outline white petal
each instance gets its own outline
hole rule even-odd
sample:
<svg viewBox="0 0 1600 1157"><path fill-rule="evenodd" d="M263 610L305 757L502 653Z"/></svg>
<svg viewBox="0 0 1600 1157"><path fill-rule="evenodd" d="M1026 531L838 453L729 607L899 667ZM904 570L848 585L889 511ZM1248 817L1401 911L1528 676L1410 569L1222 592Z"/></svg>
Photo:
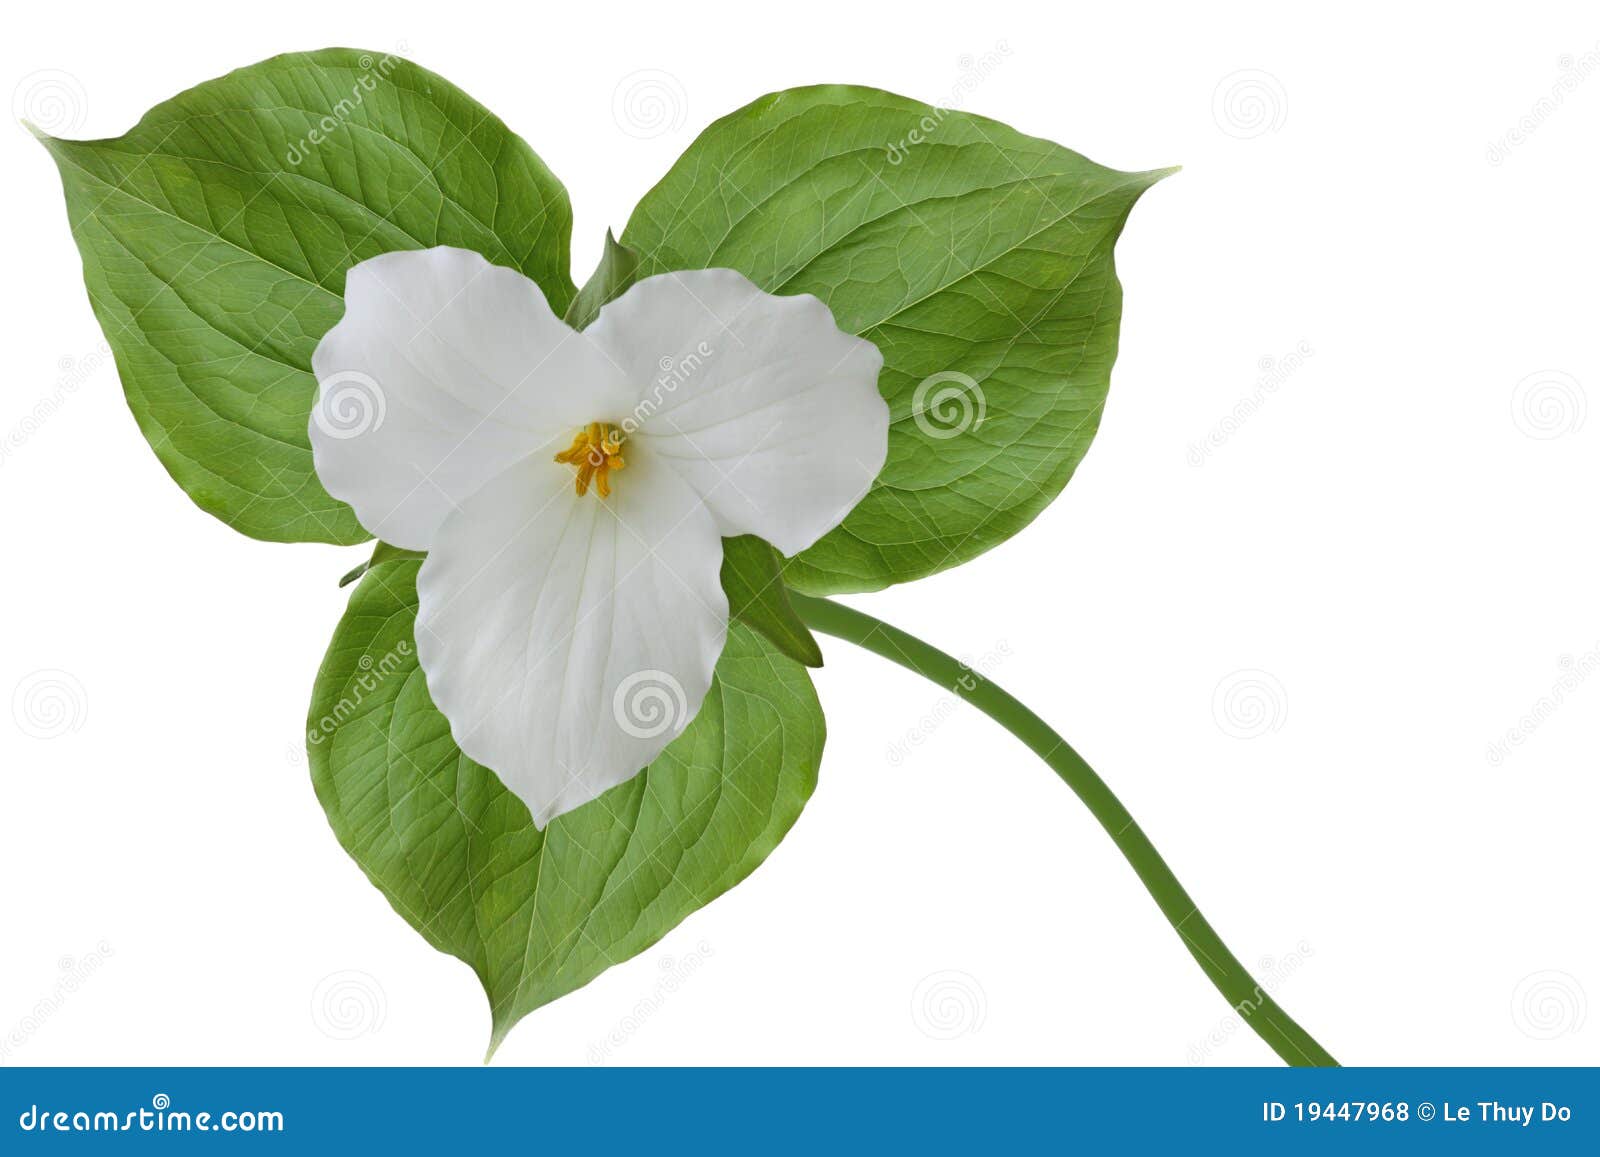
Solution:
<svg viewBox="0 0 1600 1157"><path fill-rule="evenodd" d="M828 308L813 295L773 296L732 270L711 269L660 275L642 280L604 308L585 334L643 390L628 428L635 429L634 440L666 460L706 499L724 535L755 533L792 556L836 526L863 495L883 465L887 450L888 408L875 386L883 359L874 344L839 331Z"/></svg>
<svg viewBox="0 0 1600 1157"><path fill-rule="evenodd" d="M528 805L538 827L639 772L698 712L725 640L728 608L720 583L721 547L716 523L694 493L673 471L643 453L630 452L608 499L574 494L572 468L543 459L527 459L489 482L445 520L418 575L417 652L433 699L450 722L455 740L467 755L491 769Z"/></svg>
<svg viewBox="0 0 1600 1157"><path fill-rule="evenodd" d="M362 526L381 539L402 547L427 550L443 518L495 474L602 413L628 404L629 395L614 365L554 315L534 281L467 250L441 247L388 253L359 263L346 273L346 315L323 338L312 356L319 389L309 428L317 473L327 491L352 505Z"/></svg>

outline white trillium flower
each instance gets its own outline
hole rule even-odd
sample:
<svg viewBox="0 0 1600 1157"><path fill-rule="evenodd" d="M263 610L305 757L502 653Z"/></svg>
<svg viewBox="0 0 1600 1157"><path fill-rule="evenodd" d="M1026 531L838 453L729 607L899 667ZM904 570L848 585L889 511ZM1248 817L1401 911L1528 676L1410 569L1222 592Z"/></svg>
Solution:
<svg viewBox="0 0 1600 1157"><path fill-rule="evenodd" d="M699 709L725 641L729 611L720 581L723 536L755 534L792 556L838 525L876 477L887 455L888 408L875 387L883 359L874 344L839 331L827 306L812 295L770 296L734 270L709 269L646 277L606 306L587 330L575 331L555 316L535 282L467 250L440 247L379 255L347 271L344 318L323 337L312 358L320 389L309 430L317 474L329 493L351 505L365 530L395 546L428 552L418 575L417 653L430 692L464 754L493 770L527 804L538 827L635 775L684 729Z"/></svg>

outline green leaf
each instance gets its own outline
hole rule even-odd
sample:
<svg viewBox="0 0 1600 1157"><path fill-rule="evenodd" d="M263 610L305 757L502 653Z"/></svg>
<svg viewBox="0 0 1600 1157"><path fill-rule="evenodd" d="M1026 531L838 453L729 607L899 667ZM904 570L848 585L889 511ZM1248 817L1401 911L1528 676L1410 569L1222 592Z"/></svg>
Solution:
<svg viewBox="0 0 1600 1157"><path fill-rule="evenodd" d="M314 787L339 841L400 914L434 946L469 963L484 986L492 1011L492 1050L521 1017L650 946L688 915L748 876L788 832L815 786L824 735L823 718L807 673L748 628L734 623L705 703L687 730L639 775L537 831L526 807L487 770L463 756L430 698L415 655L416 560L397 560L373 567L353 594L317 678L308 723L308 747Z"/></svg>
<svg viewBox="0 0 1600 1157"><path fill-rule="evenodd" d="M389 250L451 245L473 249L536 280L559 313L574 296L568 269L571 211L565 191L534 153L489 112L444 79L396 57L344 48L276 57L196 87L152 109L127 135L113 140L71 141L40 136L59 166L91 303L112 347L129 405L164 466L198 505L249 536L278 541L360 542L368 537L349 508L326 493L314 473L307 429L315 387L309 359L320 337L342 315L344 272L356 262Z"/></svg>
<svg viewBox="0 0 1600 1157"><path fill-rule="evenodd" d="M622 238L641 255L640 277L678 269L731 266L774 294L813 293L829 305L841 327L876 343L886 358L879 385L892 410L888 460L878 480L841 526L787 564L784 577L796 588L817 594L877 589L955 566L1004 540L1030 522L1066 484L1097 429L1116 352L1121 303L1112 250L1133 203L1166 172L1121 173L999 123L865 88L826 85L771 94L711 125L636 208Z"/></svg>
<svg viewBox="0 0 1600 1157"><path fill-rule="evenodd" d="M617 241L608 228L602 256L595 271L575 297L564 315L564 321L575 329L582 330L592 322L603 306L629 288L637 278L639 259L637 252Z"/></svg>
<svg viewBox="0 0 1600 1157"><path fill-rule="evenodd" d="M819 645L792 607L781 575L779 557L771 545L754 535L723 538L722 587L728 599L730 618L742 622L760 632L785 655L809 667L822 667L823 657Z"/></svg>
<svg viewBox="0 0 1600 1157"><path fill-rule="evenodd" d="M400 559L412 559L419 560L425 557L425 552L398 547L380 540L376 543L368 560L357 566L340 578L338 586L343 588L365 575L369 570L385 562Z"/></svg>

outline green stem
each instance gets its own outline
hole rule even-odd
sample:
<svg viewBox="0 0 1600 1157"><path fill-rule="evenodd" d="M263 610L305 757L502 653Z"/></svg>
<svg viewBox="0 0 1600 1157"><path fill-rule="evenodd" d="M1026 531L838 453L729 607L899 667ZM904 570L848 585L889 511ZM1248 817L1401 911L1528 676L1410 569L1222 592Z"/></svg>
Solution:
<svg viewBox="0 0 1600 1157"><path fill-rule="evenodd" d="M1279 1006L1223 943L1137 823L1105 782L1066 741L1020 701L951 656L875 618L829 600L789 592L795 610L810 628L847 640L903 666L956 694L994 719L1041 757L1075 792L1113 840L1209 980L1258 1035L1287 1063L1293 1066L1333 1066L1339 1063Z"/></svg>

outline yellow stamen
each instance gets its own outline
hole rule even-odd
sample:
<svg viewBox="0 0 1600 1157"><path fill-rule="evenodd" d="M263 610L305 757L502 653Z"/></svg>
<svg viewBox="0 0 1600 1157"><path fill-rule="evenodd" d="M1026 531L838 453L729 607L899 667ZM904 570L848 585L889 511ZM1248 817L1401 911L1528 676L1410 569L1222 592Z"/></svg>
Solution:
<svg viewBox="0 0 1600 1157"><path fill-rule="evenodd" d="M607 498L611 493L609 475L611 471L623 469L626 464L620 451L626 436L620 428L609 423L592 422L578 431L570 447L566 450L555 455L555 462L573 465L576 469L575 489L579 497L586 494L592 482L600 498Z"/></svg>

